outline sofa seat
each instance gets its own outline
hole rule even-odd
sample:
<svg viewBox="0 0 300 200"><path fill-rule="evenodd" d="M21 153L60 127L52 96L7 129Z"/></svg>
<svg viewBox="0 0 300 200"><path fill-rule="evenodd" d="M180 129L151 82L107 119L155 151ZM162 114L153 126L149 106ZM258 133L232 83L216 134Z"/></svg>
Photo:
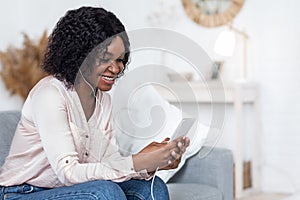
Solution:
<svg viewBox="0 0 300 200"><path fill-rule="evenodd" d="M168 186L169 191L171 200L180 200L184 199L195 200L200 200L198 199L205 200L222 200L222 193L216 188L208 185L200 184L195 184L189 183L191 184L181 183L169 183Z"/></svg>

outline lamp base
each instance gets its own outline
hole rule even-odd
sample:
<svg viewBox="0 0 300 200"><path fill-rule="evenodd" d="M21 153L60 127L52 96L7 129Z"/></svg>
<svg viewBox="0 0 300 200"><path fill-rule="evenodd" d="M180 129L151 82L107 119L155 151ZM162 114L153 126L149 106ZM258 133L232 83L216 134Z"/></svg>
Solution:
<svg viewBox="0 0 300 200"><path fill-rule="evenodd" d="M212 68L211 79L218 79L219 77L219 75L221 72L223 65L224 62L222 61L215 61L213 64Z"/></svg>

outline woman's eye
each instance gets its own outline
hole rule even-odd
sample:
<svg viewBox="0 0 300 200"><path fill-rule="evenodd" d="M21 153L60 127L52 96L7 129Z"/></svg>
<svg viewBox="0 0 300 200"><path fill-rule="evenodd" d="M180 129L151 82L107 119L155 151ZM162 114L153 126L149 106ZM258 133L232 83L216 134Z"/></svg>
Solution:
<svg viewBox="0 0 300 200"><path fill-rule="evenodd" d="M123 58L119 58L115 60L118 62L124 62L124 59Z"/></svg>
<svg viewBox="0 0 300 200"><path fill-rule="evenodd" d="M100 59L100 64L103 63L109 63L114 62L114 60L110 59L109 59L104 58ZM123 58L119 58L115 60L115 62L119 63L124 62L124 59Z"/></svg>
<svg viewBox="0 0 300 200"><path fill-rule="evenodd" d="M107 63L111 61L111 59L101 59L100 62L103 63Z"/></svg>
<svg viewBox="0 0 300 200"><path fill-rule="evenodd" d="M103 59L103 62L108 63L112 62L111 61L111 59Z"/></svg>

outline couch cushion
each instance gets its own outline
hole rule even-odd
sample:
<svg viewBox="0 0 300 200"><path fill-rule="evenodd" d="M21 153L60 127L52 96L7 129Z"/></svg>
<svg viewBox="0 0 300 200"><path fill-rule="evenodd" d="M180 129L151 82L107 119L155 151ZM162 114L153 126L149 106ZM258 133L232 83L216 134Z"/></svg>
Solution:
<svg viewBox="0 0 300 200"><path fill-rule="evenodd" d="M13 136L15 132L15 130L20 118L20 112L18 111L1 111L0 114L0 139L1 137L0 144L0 166L2 166L6 157L8 154Z"/></svg>
<svg viewBox="0 0 300 200"><path fill-rule="evenodd" d="M169 191L171 200L222 200L222 195L220 191L216 188L207 185L197 184L192 184L174 183L171 183L167 184Z"/></svg>

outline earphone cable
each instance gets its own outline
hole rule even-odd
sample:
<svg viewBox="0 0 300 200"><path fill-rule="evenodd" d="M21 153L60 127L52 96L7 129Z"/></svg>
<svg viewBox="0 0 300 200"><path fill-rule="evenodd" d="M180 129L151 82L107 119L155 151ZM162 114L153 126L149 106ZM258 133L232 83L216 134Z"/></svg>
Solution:
<svg viewBox="0 0 300 200"><path fill-rule="evenodd" d="M154 198L154 182L156 174L156 173L159 169L159 167L157 167L154 173L151 184L151 194L152 200L156 200Z"/></svg>

